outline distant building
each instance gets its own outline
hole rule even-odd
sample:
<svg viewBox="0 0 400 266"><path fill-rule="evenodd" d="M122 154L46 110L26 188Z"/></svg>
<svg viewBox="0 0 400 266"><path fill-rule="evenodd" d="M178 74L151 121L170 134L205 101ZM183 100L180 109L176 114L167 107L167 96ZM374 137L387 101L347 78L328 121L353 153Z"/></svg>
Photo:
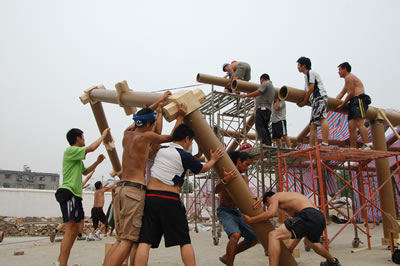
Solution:
<svg viewBox="0 0 400 266"><path fill-rule="evenodd" d="M59 186L59 181L60 177L59 174L50 173L32 172L28 169L25 171L0 170L0 187L9 188L18 188L37 189L56 190Z"/></svg>

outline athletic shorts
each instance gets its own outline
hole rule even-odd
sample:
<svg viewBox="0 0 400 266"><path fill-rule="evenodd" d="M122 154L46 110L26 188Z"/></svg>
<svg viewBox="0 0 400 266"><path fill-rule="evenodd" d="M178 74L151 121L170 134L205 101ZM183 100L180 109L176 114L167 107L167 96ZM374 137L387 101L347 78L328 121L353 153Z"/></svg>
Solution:
<svg viewBox="0 0 400 266"><path fill-rule="evenodd" d="M108 208L106 216L107 216L107 221L109 226L114 227L114 206L111 202Z"/></svg>
<svg viewBox="0 0 400 266"><path fill-rule="evenodd" d="M315 208L309 207L310 208L305 208L298 213L295 214L294 217L285 220L285 225L288 230L292 233L292 239L300 239L303 237L305 237L313 243L316 243L320 241L320 237L322 234L326 226L324 214L319 210Z"/></svg>
<svg viewBox="0 0 400 266"><path fill-rule="evenodd" d="M313 99L312 102L312 109L310 123L308 124L314 124L318 126L320 126L321 125L319 119L324 118L326 119L327 117L328 111L327 113L328 97L326 96L321 96L323 97L318 97Z"/></svg>
<svg viewBox="0 0 400 266"><path fill-rule="evenodd" d="M235 72L235 76L243 80L248 81L251 79L251 69L249 64L244 62L239 62L238 66L237 67Z"/></svg>
<svg viewBox="0 0 400 266"><path fill-rule="evenodd" d="M153 190L148 190L147 193L142 226L139 243L144 243L151 244L153 249L158 247L162 237L164 235L165 246L168 247L179 245L191 244L189 232L188 223L186 217L186 211L180 199L179 194L165 191Z"/></svg>
<svg viewBox="0 0 400 266"><path fill-rule="evenodd" d="M217 207L217 215L220 222L223 226L224 230L229 238L234 233L240 233L241 237L243 237L245 242L250 242L256 240L256 237L250 226L244 222L242 214L238 208L233 208L222 206Z"/></svg>
<svg viewBox="0 0 400 266"><path fill-rule="evenodd" d="M275 139L279 139L283 136L287 136L287 131L286 120L280 120L280 121L272 123L272 138Z"/></svg>
<svg viewBox="0 0 400 266"><path fill-rule="evenodd" d="M60 202L60 206L63 218L63 223L67 222L71 220L73 220L77 223L84 219L84 212L82 204L82 198L73 195L68 201Z"/></svg>
<svg viewBox="0 0 400 266"><path fill-rule="evenodd" d="M97 228L100 220L107 228L108 224L108 221L106 216L104 212L102 207L93 207L91 211L91 216L93 224L94 229L98 229Z"/></svg>
<svg viewBox="0 0 400 266"><path fill-rule="evenodd" d="M114 213L115 227L117 234L117 240L129 240L135 242L139 240L140 231L141 227L145 200L145 190L138 188L130 186L117 186L115 194L114 205Z"/></svg>
<svg viewBox="0 0 400 266"><path fill-rule="evenodd" d="M351 99L350 100L348 105L349 111L348 116L348 120L350 120L358 118L363 118L363 120L366 116L366 113L368 109L368 107L371 102L371 100L369 96L364 94L359 94L361 95L356 96Z"/></svg>

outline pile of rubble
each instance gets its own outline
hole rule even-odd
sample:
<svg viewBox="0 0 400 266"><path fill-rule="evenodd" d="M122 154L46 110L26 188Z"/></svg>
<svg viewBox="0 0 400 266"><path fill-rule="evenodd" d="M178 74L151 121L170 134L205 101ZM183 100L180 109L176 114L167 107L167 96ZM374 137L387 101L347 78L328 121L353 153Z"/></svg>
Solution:
<svg viewBox="0 0 400 266"><path fill-rule="evenodd" d="M41 217L30 217L18 218L14 217L0 216L0 232L3 232L5 236L49 236L50 232L56 228L58 224L62 223L62 217L53 217L49 218ZM84 232L89 232L92 224L90 218L85 218L85 225Z"/></svg>

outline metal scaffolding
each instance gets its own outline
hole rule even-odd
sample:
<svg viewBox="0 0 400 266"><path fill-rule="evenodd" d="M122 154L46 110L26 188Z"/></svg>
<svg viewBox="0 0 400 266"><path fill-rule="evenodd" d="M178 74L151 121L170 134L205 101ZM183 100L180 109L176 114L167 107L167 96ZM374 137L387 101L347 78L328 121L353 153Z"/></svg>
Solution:
<svg viewBox="0 0 400 266"><path fill-rule="evenodd" d="M305 189L309 192L308 196L314 203L324 214L327 221L329 217L329 209L334 210L343 217L343 225L334 236L329 239L327 229L325 229L324 236L322 240L326 247L344 230L347 225L353 224L355 232L355 237L352 243L352 247L358 247L360 240L357 232L360 231L366 235L368 245L368 249L371 249L370 232L369 223L377 224L374 213L379 210L382 214L386 213L380 207L378 195L379 192L387 182L393 182L395 185L395 177L399 175L400 171L399 160L400 153L396 152L389 152L372 150L368 151L363 151L356 149L317 145L313 148L309 148L284 154L279 154L279 169L280 191L285 192L298 192L299 183L301 185L303 194ZM395 164L389 177L378 187L375 174L375 169L371 167L370 163L383 158L392 158ZM330 173L336 180L340 180L344 185L337 189L329 200L328 198L327 187L327 177ZM334 204L338 197L344 191L346 194L346 201L347 209L346 213ZM308 180L298 173L299 170L310 173ZM360 226L357 217L361 214L365 229ZM348 201L349 195L348 191L350 191L352 215L350 214ZM336 166L329 165L330 161L341 162ZM288 163L288 159L293 160L293 158L297 159L297 163ZM339 174L335 169L342 169L342 175ZM283 221L286 213L282 212ZM347 170L347 175L343 170ZM354 207L358 204L358 208Z"/></svg>

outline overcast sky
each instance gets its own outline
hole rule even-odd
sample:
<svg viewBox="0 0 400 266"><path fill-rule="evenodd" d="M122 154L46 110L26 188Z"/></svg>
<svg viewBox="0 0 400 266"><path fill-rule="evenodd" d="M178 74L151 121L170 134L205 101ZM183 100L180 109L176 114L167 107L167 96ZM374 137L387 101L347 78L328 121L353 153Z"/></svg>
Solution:
<svg viewBox="0 0 400 266"><path fill-rule="evenodd" d="M222 63L234 60L249 62L252 69L252 81L257 82L260 75L266 71L276 87L287 85L302 89L304 85L304 76L297 71L296 60L301 56L311 57L312 68L321 75L330 97L335 97L344 85L337 73L337 65L347 60L354 67L352 72L362 80L374 107L399 109L399 90L398 85L400 54L399 18L400 0L373 1L367 0L352 1L346 0L325 1L321 0L265 1L207 1L160 1L116 1L0 0L0 119L1 123L0 154L0 169L21 170L25 163L34 171L41 172L61 173L63 152L68 145L65 135L70 128L77 127L83 130L88 145L100 135L89 105L83 105L78 98L84 90L92 86L102 84L108 89L115 90L114 84L125 79L133 90L150 92L163 89L195 84L196 73L202 73L223 76ZM119 106L104 104L106 114L120 157L122 153L121 143L123 131L132 121ZM289 136L297 136L307 123L310 111L309 107L300 108L289 102L287 114ZM99 167L95 175L107 177L112 167L107 160ZM87 166L93 162L99 153L107 153L102 146L84 161ZM207 93L211 89L209 85L200 87Z"/></svg>

